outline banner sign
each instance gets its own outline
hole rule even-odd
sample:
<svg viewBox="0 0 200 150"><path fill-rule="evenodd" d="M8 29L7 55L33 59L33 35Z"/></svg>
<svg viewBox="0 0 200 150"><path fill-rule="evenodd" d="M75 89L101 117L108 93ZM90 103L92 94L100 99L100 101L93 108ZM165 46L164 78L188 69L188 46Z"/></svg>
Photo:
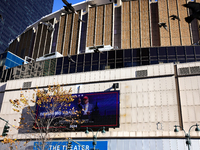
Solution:
<svg viewBox="0 0 200 150"><path fill-rule="evenodd" d="M53 141L51 142L46 142L45 149L46 150L68 150L67 147L68 142L66 141L60 141L62 142L57 141ZM76 141L77 143L76 143L72 141L71 148L70 150L89 150L93 149L93 145L92 142L94 141ZM107 141L97 141L97 145L95 147L96 150L98 149L99 150L107 150ZM34 142L34 146L33 150L39 150L43 149L41 147L43 146L39 145L39 142ZM78 142L80 144L77 144Z"/></svg>
<svg viewBox="0 0 200 150"><path fill-rule="evenodd" d="M52 111L50 107L54 104L48 104L48 108L46 105L43 107L37 105L36 108L36 119L44 117L49 118L55 117L55 119L53 123L53 128L75 128L96 127L119 127L119 91L108 91L110 92L105 92L85 93L73 94L73 96L76 96L73 102L70 102L70 105L67 104L62 106L56 106L56 108L52 109ZM79 112L79 118L81 121L81 123L78 123L74 122L73 124L69 121L73 119L73 120L77 119L77 115L73 115L76 113L74 112ZM50 109L51 111L46 111Z"/></svg>

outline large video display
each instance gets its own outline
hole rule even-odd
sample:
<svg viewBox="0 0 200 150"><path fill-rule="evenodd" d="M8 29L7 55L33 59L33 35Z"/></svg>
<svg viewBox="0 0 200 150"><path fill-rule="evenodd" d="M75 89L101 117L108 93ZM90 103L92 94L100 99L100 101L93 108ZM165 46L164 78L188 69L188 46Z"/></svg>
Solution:
<svg viewBox="0 0 200 150"><path fill-rule="evenodd" d="M50 118L55 117L54 121L52 123L51 128L74 128L78 129L88 127L119 127L119 91L108 91L110 92L105 92L85 93L73 94L73 96L76 96L73 102L70 102L70 105L66 104L67 105L57 106L52 111L50 105L51 106L53 105L49 104L47 105L50 107L40 107L36 104L36 119L42 118L43 117ZM77 120L77 118L81 122L73 122L72 124L72 120ZM78 118L76 112L78 112ZM47 110L51 110L51 111L47 111Z"/></svg>

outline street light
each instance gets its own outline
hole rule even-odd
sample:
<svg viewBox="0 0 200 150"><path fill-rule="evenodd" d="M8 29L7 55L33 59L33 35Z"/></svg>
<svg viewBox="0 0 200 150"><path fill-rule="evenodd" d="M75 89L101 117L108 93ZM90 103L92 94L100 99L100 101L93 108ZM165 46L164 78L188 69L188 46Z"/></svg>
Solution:
<svg viewBox="0 0 200 150"><path fill-rule="evenodd" d="M179 132L178 128L176 127L179 127L184 131L186 140L186 145L188 145L188 150L190 150L191 141L190 138L190 131L192 127L196 126L195 131L200 131L199 127L198 126L200 125L196 124L194 125L192 125L189 129L188 133L186 133L184 129L183 128L183 127L177 125L173 126L175 127L174 132Z"/></svg>
<svg viewBox="0 0 200 150"><path fill-rule="evenodd" d="M97 135L99 131L102 129L101 133L104 134L105 133L105 127L100 128L97 130L96 135L94 133L93 130L91 128L86 127L86 131L85 132L86 134L89 134L89 130L91 130L93 134L93 150L95 150L95 147L97 145L96 139L97 140ZM90 129L88 130L88 129Z"/></svg>

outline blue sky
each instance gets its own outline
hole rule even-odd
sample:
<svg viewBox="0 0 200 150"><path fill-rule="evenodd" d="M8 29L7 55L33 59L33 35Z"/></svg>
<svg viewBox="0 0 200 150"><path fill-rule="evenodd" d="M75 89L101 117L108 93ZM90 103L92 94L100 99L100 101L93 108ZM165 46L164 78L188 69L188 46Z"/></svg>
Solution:
<svg viewBox="0 0 200 150"><path fill-rule="evenodd" d="M54 3L52 12L54 12L61 9L65 4L61 1L63 0L54 0ZM85 1L86 0L67 0L68 2L74 4Z"/></svg>

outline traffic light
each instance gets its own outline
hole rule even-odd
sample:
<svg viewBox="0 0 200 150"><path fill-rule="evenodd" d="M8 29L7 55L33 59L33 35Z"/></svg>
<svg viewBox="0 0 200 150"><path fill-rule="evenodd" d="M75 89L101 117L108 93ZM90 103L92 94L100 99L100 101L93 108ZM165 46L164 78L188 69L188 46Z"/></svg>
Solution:
<svg viewBox="0 0 200 150"><path fill-rule="evenodd" d="M72 141L71 143L70 139L68 139L67 150L70 150L72 147Z"/></svg>
<svg viewBox="0 0 200 150"><path fill-rule="evenodd" d="M6 136L8 134L6 133L10 131L7 129L11 128L8 126L8 123L6 123L3 130L2 135L2 136Z"/></svg>

